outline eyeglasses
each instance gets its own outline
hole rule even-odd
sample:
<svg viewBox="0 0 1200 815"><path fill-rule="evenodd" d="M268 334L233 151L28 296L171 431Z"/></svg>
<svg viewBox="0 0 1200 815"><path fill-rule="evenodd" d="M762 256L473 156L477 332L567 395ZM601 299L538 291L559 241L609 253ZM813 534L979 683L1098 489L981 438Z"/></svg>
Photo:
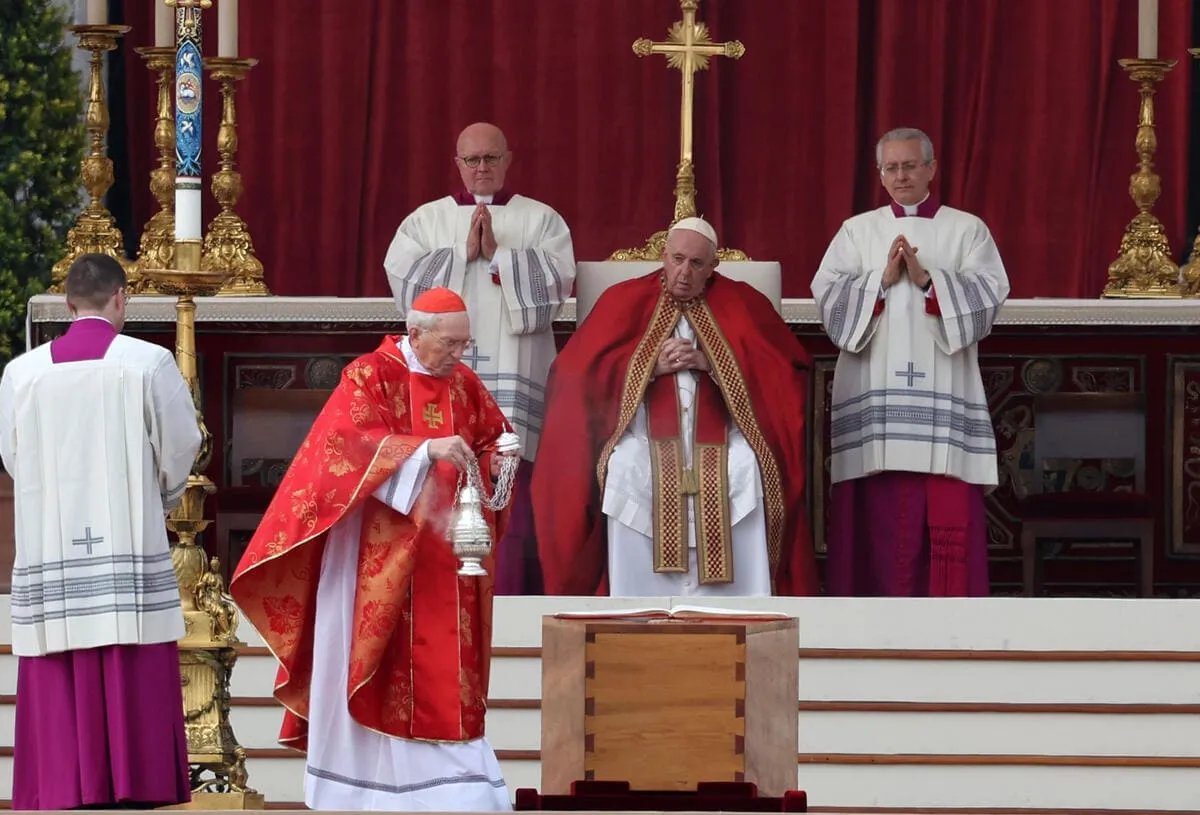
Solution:
<svg viewBox="0 0 1200 815"><path fill-rule="evenodd" d="M482 160L488 167L496 166L502 159L505 154L487 154L482 156L473 156L459 157L459 160L463 162L468 168L477 168Z"/></svg>
<svg viewBox="0 0 1200 815"><path fill-rule="evenodd" d="M922 167L928 166L931 162L925 161L920 162L910 161L899 164L890 164L881 166L880 171L881 175L888 176L893 176L897 174L902 170L909 175Z"/></svg>
<svg viewBox="0 0 1200 815"><path fill-rule="evenodd" d="M475 341L473 337L465 340L449 340L440 335L434 335L441 346L447 350L453 352L461 352L465 353L471 350L475 347Z"/></svg>

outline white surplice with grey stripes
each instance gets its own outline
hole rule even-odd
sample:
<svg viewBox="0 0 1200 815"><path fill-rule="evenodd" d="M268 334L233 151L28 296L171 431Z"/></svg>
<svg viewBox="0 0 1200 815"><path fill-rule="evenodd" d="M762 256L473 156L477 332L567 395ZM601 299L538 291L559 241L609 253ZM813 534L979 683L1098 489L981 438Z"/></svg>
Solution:
<svg viewBox="0 0 1200 815"><path fill-rule="evenodd" d="M7 472L13 477L16 551L12 589L13 654L33 656L120 644L153 644L173 641L184 635L184 619L165 526L166 513L182 496L201 441L193 399L171 354L164 347L118 335L102 359L54 364L47 343L9 362L0 381L0 452Z"/></svg>
<svg viewBox="0 0 1200 815"><path fill-rule="evenodd" d="M515 194L505 206L488 206L498 247L491 261L482 258L466 263L466 242L474 206L459 205L451 195L421 206L402 222L388 250L384 264L399 312L404 316L419 293L435 287L447 287L461 294L466 302L476 345L462 360L474 369L522 440L524 459L534 461L543 421L545 380L557 352L551 326L561 306L571 295L576 272L573 247L568 225L551 207L529 198ZM498 287L492 280L493 269L501 279Z"/></svg>
<svg viewBox="0 0 1200 815"><path fill-rule="evenodd" d="M996 245L983 221L969 213L942 206L933 218L897 217L888 206L846 220L830 244L811 286L826 333L840 350L832 390L830 429L831 475L833 484L886 471L907 471L951 476L970 483L993 487L998 478L995 437L978 362L977 343L989 334L997 314L1009 292L1009 283ZM882 280L890 245L902 233L916 250L918 259L931 276L941 316L926 314L924 294L905 275L883 295ZM876 301L885 295L886 304L882 314L873 316Z"/></svg>

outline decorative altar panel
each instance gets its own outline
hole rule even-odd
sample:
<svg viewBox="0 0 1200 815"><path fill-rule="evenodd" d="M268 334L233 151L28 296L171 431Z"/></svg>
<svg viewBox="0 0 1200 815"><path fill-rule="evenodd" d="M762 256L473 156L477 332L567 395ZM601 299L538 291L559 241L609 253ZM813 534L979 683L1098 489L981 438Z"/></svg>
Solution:
<svg viewBox="0 0 1200 815"><path fill-rule="evenodd" d="M981 345L981 362L1000 453L1001 486L987 499L994 593L1020 593L1020 499L1032 480L1033 398L1042 392L1145 391L1147 402L1148 490L1161 498L1155 570L1156 592L1168 596L1200 594L1200 330L1200 301L1012 300L1003 308L993 334ZM390 299L294 298L201 298L197 312L197 333L206 418L216 441L209 473L220 489L211 504L217 524L206 545L227 564L239 555L297 443L348 360L375 347L381 335L403 330ZM823 551L828 508L828 401L836 352L822 332L812 300L783 300L782 315L815 358L807 427L814 466L809 483L815 539ZM1048 590L1057 593L1132 594L1136 574L1132 546L1119 541L1050 552L1045 571ZM127 332L172 347L174 308L169 298L136 297L129 303ZM30 301L30 343L42 343L65 330L68 317L61 296L43 295ZM1122 474L1106 462L1090 462L1084 469L1092 489L1123 487ZM561 345L572 334L574 302L567 304L554 327Z"/></svg>

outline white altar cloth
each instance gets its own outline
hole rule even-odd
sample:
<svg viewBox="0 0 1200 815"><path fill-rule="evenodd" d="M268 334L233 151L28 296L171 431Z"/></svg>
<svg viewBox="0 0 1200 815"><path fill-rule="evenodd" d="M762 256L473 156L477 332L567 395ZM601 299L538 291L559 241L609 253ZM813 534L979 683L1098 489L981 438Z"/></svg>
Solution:
<svg viewBox="0 0 1200 815"><path fill-rule="evenodd" d="M1009 299L1000 311L995 325L1036 326L1183 326L1200 325L1200 299L1159 300L1076 299L1037 298L1033 299ZM196 320L200 323L318 323L394 324L400 321L392 298L271 297L221 297L197 298ZM133 296L127 306L127 323L175 323L175 298L160 296ZM64 295L43 294L31 298L27 313L27 324L69 322ZM781 310L784 320L791 325L820 325L817 310L813 299L784 298ZM569 325L576 322L575 300L571 299L563 306L556 324Z"/></svg>

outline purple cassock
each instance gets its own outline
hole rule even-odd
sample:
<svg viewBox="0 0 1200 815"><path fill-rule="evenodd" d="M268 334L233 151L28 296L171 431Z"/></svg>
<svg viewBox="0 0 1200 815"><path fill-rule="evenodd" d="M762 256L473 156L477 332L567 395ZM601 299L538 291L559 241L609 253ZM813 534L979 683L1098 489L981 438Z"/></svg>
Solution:
<svg viewBox="0 0 1200 815"><path fill-rule="evenodd" d="M19 658L15 728L12 809L17 810L97 808L149 808L187 803L191 798L178 649L176 642L145 645L119 645ZM51 343L53 363L102 359L118 332L105 319L86 317L74 321L66 334Z"/></svg>
<svg viewBox="0 0 1200 815"><path fill-rule="evenodd" d="M827 556L826 593L833 596L883 596L902 597L987 596L990 592L987 556L987 524L983 487L944 476L912 472L889 471L832 485ZM907 216L903 208L893 202L890 207L896 217L934 218L941 204L931 195L918 205L914 214Z"/></svg>

